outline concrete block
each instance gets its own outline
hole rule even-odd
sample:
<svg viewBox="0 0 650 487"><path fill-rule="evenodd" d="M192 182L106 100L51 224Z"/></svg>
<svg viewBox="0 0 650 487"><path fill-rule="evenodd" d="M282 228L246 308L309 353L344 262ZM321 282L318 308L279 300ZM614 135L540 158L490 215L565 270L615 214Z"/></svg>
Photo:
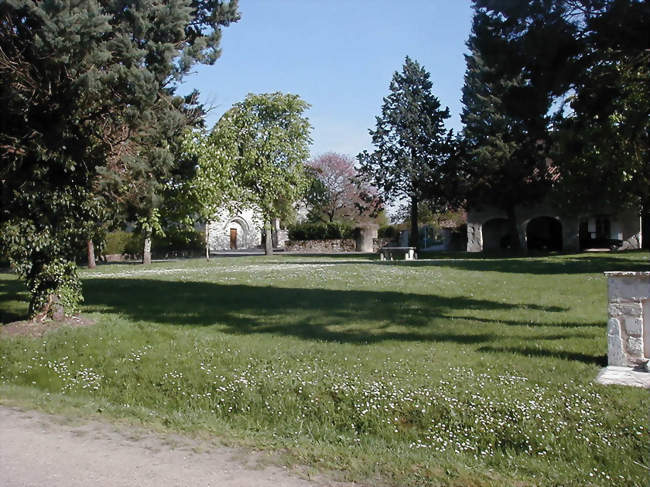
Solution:
<svg viewBox="0 0 650 487"><path fill-rule="evenodd" d="M650 280L631 277L610 277L608 283L609 283L608 287L609 301L611 302L618 299L643 300L650 298Z"/></svg>

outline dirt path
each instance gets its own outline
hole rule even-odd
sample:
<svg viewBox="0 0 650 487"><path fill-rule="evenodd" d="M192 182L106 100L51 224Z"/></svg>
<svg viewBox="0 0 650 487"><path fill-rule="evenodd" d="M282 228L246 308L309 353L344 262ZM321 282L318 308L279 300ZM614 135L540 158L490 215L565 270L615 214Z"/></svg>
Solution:
<svg viewBox="0 0 650 487"><path fill-rule="evenodd" d="M353 484L332 482L322 478L311 480L302 479L281 467L264 465L264 455L228 448L211 446L206 443L177 436L162 436L139 430L128 430L98 422L86 422L82 424L65 424L65 420L38 412L26 412L0 405L0 487L85 487L91 485L95 487L181 487L239 487L250 486L261 487L282 486L291 487L352 486Z"/></svg>

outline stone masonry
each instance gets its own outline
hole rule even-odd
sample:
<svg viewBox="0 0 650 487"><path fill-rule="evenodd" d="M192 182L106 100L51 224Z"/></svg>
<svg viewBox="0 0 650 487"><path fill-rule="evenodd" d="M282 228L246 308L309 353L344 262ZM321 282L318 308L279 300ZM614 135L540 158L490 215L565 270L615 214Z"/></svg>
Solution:
<svg viewBox="0 0 650 487"><path fill-rule="evenodd" d="M608 365L613 366L639 366L650 359L650 272L605 272L608 279L608 299L609 303L608 312L609 316L608 325Z"/></svg>

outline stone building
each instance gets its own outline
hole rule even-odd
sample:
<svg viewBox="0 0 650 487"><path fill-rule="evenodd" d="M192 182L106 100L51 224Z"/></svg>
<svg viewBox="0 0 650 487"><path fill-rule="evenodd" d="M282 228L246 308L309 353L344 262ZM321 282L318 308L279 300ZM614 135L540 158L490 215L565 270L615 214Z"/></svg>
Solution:
<svg viewBox="0 0 650 487"><path fill-rule="evenodd" d="M518 234L514 237L520 240L521 248L532 250L578 251L589 248L603 248L618 247L622 249L637 249L642 247L642 226L639 212L632 210L614 211L607 209L597 212L577 212L561 211L551 203L548 202L528 207L519 207L515 210ZM467 252L475 252L505 249L512 245L510 228L506 212L487 206L479 209L469 209L467 213Z"/></svg>
<svg viewBox="0 0 650 487"><path fill-rule="evenodd" d="M254 208L245 208L235 212L224 210L217 214L214 219L209 222L208 229L209 253L217 252L260 248L263 244L263 221L260 211ZM288 230L281 228L280 219L274 219L272 231L273 248L283 248L288 237Z"/></svg>
<svg viewBox="0 0 650 487"><path fill-rule="evenodd" d="M258 211L248 208L232 213L224 210L217 215L213 220L208 223L208 232L209 252L215 252L229 250L238 250L255 248L261 246L262 242L262 219Z"/></svg>

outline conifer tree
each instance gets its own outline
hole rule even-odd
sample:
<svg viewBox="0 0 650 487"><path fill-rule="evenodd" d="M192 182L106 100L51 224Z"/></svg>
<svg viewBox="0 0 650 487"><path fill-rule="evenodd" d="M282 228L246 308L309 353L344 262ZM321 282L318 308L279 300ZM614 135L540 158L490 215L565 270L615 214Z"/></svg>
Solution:
<svg viewBox="0 0 650 487"><path fill-rule="evenodd" d="M550 110L555 97L566 89L569 79L562 70L568 69L566 53L575 50L573 32L562 16L563 10L558 2L506 2L498 0L476 0L472 31L468 44L470 52L466 57L467 67L462 101L464 106L461 118L464 125L463 135L466 157L465 174L468 179L467 203L472 206L491 205L501 209L507 214L510 228L510 245L516 249L522 247L516 220L516 207L540 201L550 190L554 170L550 165L551 138L549 132L551 117Z"/></svg>
<svg viewBox="0 0 650 487"><path fill-rule="evenodd" d="M145 143L146 134L154 134L160 126L163 133L183 122L174 93L177 81L197 62L212 63L218 58L221 27L238 19L236 0L227 3L216 0L175 0L170 2L117 0L73 0L62 2L42 2L34 0L14 0L0 3L0 144L0 180L2 184L2 209L0 215L0 242L31 292L30 315L61 317L76 310L81 299L80 282L76 274L74 257L92 234L105 203L96 191L99 177L112 180L117 186L133 184L128 178L136 161L147 166L143 171L153 180L170 164L169 146L165 142L155 149Z"/></svg>
<svg viewBox="0 0 650 487"><path fill-rule="evenodd" d="M418 205L423 199L434 196L440 198L442 193L444 168L452 153L452 133L444 128L444 121L450 117L448 108L442 109L439 99L433 95L429 73L416 61L406 57L402 71L394 73L389 89L390 93L383 101L381 116L376 117L376 129L369 131L375 149L372 153L365 151L359 154L360 172L390 201L407 200L411 211L409 242L411 246L419 247L418 216Z"/></svg>

